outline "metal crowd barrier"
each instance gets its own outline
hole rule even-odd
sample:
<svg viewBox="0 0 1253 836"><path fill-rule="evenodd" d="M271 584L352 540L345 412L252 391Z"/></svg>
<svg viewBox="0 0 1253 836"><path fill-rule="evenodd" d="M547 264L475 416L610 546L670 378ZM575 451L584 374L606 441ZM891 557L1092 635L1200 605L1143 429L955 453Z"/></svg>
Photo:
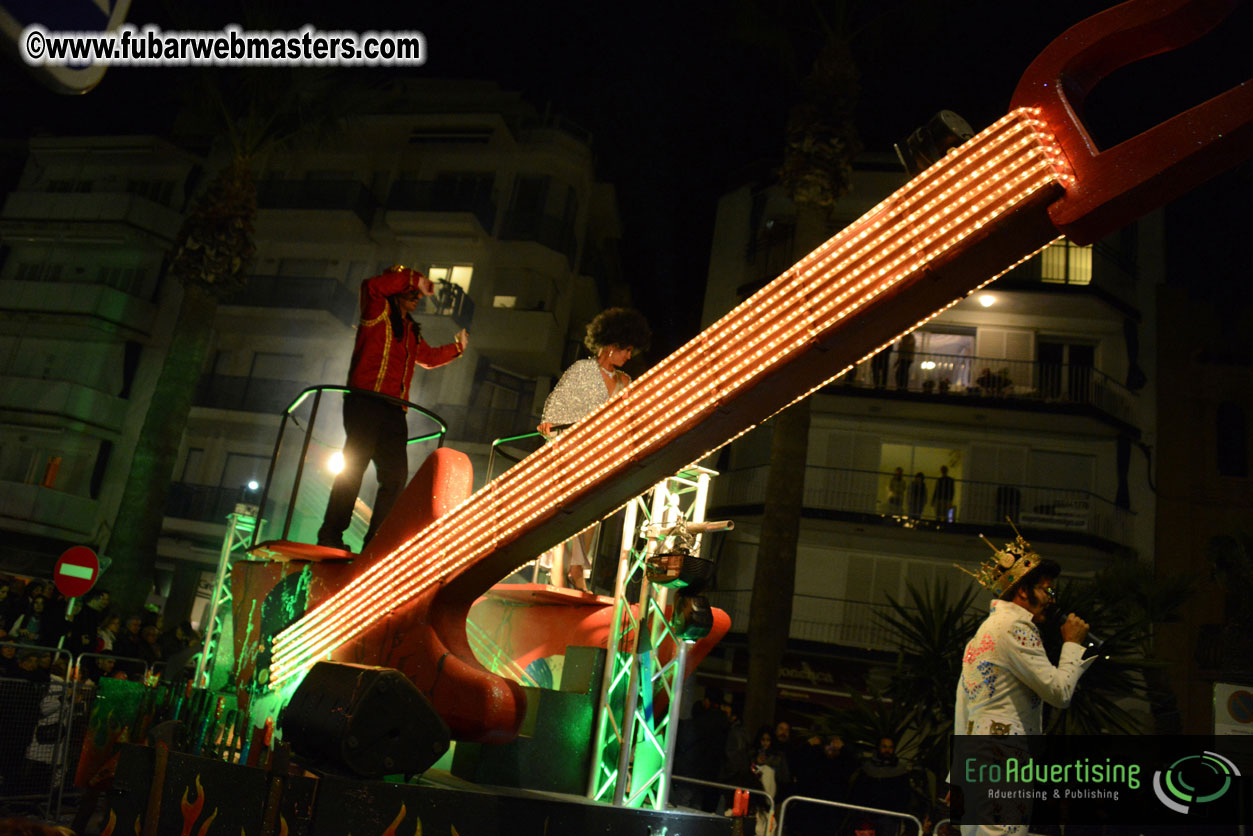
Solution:
<svg viewBox="0 0 1253 836"><path fill-rule="evenodd" d="M905 819L913 822L920 836L923 832L922 822L910 814L868 807L849 803L832 801L802 796L792 796L784 800L781 806L777 833L781 836L785 835L784 824L789 806L794 802L805 803L858 811L881 816L886 816Z"/></svg>
<svg viewBox="0 0 1253 836"><path fill-rule="evenodd" d="M775 805L773 797L763 789L732 785L676 775L671 775L671 782L677 781L730 791L743 790L752 795L758 795L765 798L768 806L768 814L771 821L774 815Z"/></svg>
<svg viewBox="0 0 1253 836"><path fill-rule="evenodd" d="M142 659L120 656L107 652L81 653L74 661L69 708L69 719L63 744L63 761L66 765L64 781L54 782L52 795L54 814L59 817L67 795L76 795L78 791L73 784L86 735L97 690L95 684L100 678L124 676L131 681L148 682L153 665Z"/></svg>
<svg viewBox="0 0 1253 836"><path fill-rule="evenodd" d="M54 660L63 659L66 667L65 678L33 681L20 673L0 678L0 705L3 709L3 721L0 725L0 799L5 809L18 813L29 811L50 817L56 803L55 787L65 776L65 750L73 658L69 651L52 647L0 641L0 654L15 664L33 654L39 657L36 667L51 670Z"/></svg>

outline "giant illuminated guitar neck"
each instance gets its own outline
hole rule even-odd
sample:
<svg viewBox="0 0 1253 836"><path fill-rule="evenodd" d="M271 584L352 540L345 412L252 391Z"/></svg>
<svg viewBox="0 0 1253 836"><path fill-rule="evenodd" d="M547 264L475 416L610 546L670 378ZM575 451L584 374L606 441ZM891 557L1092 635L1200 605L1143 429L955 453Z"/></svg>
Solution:
<svg viewBox="0 0 1253 836"><path fill-rule="evenodd" d="M543 550L607 514L666 475L719 448L1038 251L1058 236L1045 211L1072 179L1060 149L1035 108L1019 108L928 169L661 362L552 443L534 453L370 567L340 591L274 639L270 684L280 687L403 604L437 584L468 583L483 590Z"/></svg>

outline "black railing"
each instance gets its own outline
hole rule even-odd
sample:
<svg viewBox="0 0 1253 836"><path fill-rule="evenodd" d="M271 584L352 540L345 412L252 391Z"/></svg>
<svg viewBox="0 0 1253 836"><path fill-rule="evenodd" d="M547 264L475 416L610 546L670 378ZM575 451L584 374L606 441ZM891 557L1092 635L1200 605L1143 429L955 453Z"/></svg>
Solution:
<svg viewBox="0 0 1253 836"><path fill-rule="evenodd" d="M1134 398L1127 388L1103 372L1089 366L998 358L916 352L904 360L899 353L889 349L877 357L864 361L835 382L843 385L927 394L1015 400L1042 403L1083 405L1092 407L1123 421L1131 421Z"/></svg>
<svg viewBox="0 0 1253 836"><path fill-rule="evenodd" d="M803 503L806 508L855 514L862 518L881 517L886 522L910 526L925 523L940 527L962 522L984 526L1003 524L1007 515L1031 530L1059 530L1095 536L1116 544L1129 544L1134 513L1083 490L954 479L951 501L936 503L934 474L917 484L910 474L904 474L903 483L893 483L893 473L813 466L806 466ZM725 472L716 482L712 504L720 507L764 504L768 464Z"/></svg>
<svg viewBox="0 0 1253 836"><path fill-rule="evenodd" d="M402 181L393 184L388 194L387 205L388 210L439 212L466 212L474 215L485 232L492 234L497 206L490 196L490 189L485 193L478 190L459 188L457 183L446 183L438 181Z"/></svg>
<svg viewBox="0 0 1253 836"><path fill-rule="evenodd" d="M302 382L293 381L210 374L201 376L193 402L193 406L263 413L279 413L303 389Z"/></svg>
<svg viewBox="0 0 1253 836"><path fill-rule="evenodd" d="M357 294L337 279L264 275L249 276L245 287L223 300L223 304L246 306L325 310L344 323L350 325L355 324L359 318Z"/></svg>
<svg viewBox="0 0 1253 836"><path fill-rule="evenodd" d="M361 182L353 180L267 180L259 184L257 198L258 209L298 209L332 211L349 211L356 215L367 228L372 222L377 204L370 192Z"/></svg>
<svg viewBox="0 0 1253 836"><path fill-rule="evenodd" d="M474 302L459 285L443 280L435 281L436 291L434 295L422 298L416 311L417 314L449 317L462 328L469 328L473 319L474 311Z"/></svg>
<svg viewBox="0 0 1253 836"><path fill-rule="evenodd" d="M169 517L205 522L220 523L224 522L227 516L235 511L235 505L243 500L243 489L238 486L229 487L200 485L183 482L172 482L166 504L165 515Z"/></svg>
<svg viewBox="0 0 1253 836"><path fill-rule="evenodd" d="M560 217L527 213L513 212L507 216L500 235L501 240L533 241L566 256L569 263L573 265L576 247L576 237L571 226Z"/></svg>

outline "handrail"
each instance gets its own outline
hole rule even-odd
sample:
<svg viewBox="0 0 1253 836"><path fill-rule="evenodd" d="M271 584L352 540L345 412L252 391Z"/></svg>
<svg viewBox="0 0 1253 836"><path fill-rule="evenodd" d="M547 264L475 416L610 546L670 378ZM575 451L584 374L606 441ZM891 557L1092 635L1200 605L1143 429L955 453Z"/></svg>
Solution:
<svg viewBox="0 0 1253 836"><path fill-rule="evenodd" d="M774 798L763 789L732 785L671 774L671 782L680 781L710 787L734 791L743 790L752 795L760 795L765 797L768 804L769 816L773 818L775 806Z"/></svg>
<svg viewBox="0 0 1253 836"><path fill-rule="evenodd" d="M781 806L777 832L780 836L785 832L783 827L789 804L794 801L854 810L875 814L906 819L914 823L920 836L923 832L922 824L920 820L909 814L841 802L830 801L823 799L794 795L784 800Z"/></svg>
<svg viewBox="0 0 1253 836"><path fill-rule="evenodd" d="M406 445L437 438L437 446L442 447L448 429L445 421L435 413L415 403L378 392L337 385L320 385L304 388L283 412L258 507L264 509L268 500L270 489L288 420L294 420L292 413L312 394L314 399L309 418L309 431L305 433L300 455L288 500L287 511L284 520L281 539L288 539L308 451L323 392L336 392L370 397L406 409L413 409L437 424L440 428L437 433L406 439ZM257 546L261 534L260 515L258 513L258 524L253 528L251 547Z"/></svg>

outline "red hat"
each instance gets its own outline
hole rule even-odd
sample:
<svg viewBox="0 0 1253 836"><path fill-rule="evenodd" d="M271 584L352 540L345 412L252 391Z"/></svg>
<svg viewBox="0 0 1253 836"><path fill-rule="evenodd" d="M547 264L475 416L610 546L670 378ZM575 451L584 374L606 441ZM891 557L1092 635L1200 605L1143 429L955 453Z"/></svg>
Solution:
<svg viewBox="0 0 1253 836"><path fill-rule="evenodd" d="M419 271L401 264L396 264L387 268L383 273L388 274L398 273L405 276L409 280L403 289L397 292L399 295L415 291L424 296L434 295L434 285L424 274Z"/></svg>

